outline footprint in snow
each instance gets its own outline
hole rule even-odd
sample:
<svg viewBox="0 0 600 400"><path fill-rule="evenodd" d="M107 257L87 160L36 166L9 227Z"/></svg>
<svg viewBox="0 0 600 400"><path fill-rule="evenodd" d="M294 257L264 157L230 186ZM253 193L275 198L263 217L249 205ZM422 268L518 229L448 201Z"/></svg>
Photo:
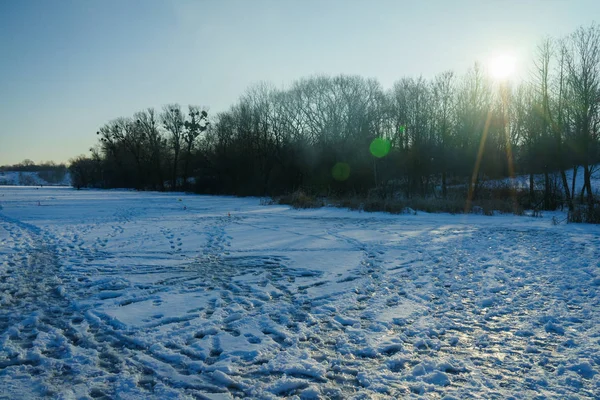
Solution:
<svg viewBox="0 0 600 400"><path fill-rule="evenodd" d="M250 333L247 333L243 335L247 338L247 341L251 344L259 344L263 341L260 338Z"/></svg>

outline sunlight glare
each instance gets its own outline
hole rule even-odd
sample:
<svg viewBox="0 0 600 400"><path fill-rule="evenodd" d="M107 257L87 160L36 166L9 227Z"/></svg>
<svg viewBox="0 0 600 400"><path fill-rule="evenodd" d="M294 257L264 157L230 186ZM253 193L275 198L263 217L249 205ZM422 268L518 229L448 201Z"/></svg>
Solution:
<svg viewBox="0 0 600 400"><path fill-rule="evenodd" d="M516 69L516 59L513 55L506 53L498 55L491 59L489 64L491 76L496 79L501 80L507 79L511 77L514 73Z"/></svg>

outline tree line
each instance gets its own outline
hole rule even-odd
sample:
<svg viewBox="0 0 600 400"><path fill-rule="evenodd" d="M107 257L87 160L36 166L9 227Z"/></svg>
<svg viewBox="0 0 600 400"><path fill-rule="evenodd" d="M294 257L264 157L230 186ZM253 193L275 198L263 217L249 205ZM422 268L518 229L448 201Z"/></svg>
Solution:
<svg viewBox="0 0 600 400"><path fill-rule="evenodd" d="M37 163L30 159L26 159L21 162L16 164L10 165L6 165L0 166L0 171L32 172L49 171L58 171L67 172L67 166L63 163L58 164L52 161Z"/></svg>
<svg viewBox="0 0 600 400"><path fill-rule="evenodd" d="M57 164L51 161L46 162L36 163L29 159L25 159L20 163L9 165L0 166L0 176L4 175L4 173L8 171L15 172L19 172L21 184L35 185L37 181L23 173L27 172L36 172L39 177L51 184L58 184L63 182L68 171L67 166L63 163Z"/></svg>
<svg viewBox="0 0 600 400"><path fill-rule="evenodd" d="M448 198L460 186L468 202L481 195L481 183L486 180L524 174L530 175L526 201L547 210L565 204L572 210L581 202L592 208L596 202L591 184L594 165L600 161L600 26L581 27L565 38L542 40L533 56L533 70L529 79L515 85L492 80L478 63L461 76L451 71L441 73L432 79L404 77L385 90L377 80L354 76L316 76L299 79L284 90L267 83L260 83L250 88L226 111L209 116L207 111L194 106L167 105L159 112L149 109L108 122L97 131L99 141L88 156L81 156L71 161L70 167L75 187L124 187L145 190L190 190L202 193L245 195L280 195L302 189L320 195L365 195ZM565 171L578 166L583 168L583 189L575 194L575 176L570 182ZM539 191L533 179L538 173L545 177Z"/></svg>

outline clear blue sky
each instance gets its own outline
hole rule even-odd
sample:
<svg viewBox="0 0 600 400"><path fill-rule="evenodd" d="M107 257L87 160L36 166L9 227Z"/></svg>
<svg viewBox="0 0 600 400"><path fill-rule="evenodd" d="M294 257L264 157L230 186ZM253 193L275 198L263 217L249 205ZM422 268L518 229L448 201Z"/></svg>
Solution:
<svg viewBox="0 0 600 400"><path fill-rule="evenodd" d="M102 124L115 117L128 116L139 110L175 102L210 107L210 113L225 110L253 83L266 80L283 87L300 77L316 74L356 74L377 78L386 89L403 76L432 76L449 68L461 74L477 60L484 62L494 52L506 50L518 56L522 76L530 53L544 36L562 36L600 19L600 0L283 0L0 0L0 165L19 162L26 158L39 162L49 160L60 162L86 152L96 141L95 133Z"/></svg>

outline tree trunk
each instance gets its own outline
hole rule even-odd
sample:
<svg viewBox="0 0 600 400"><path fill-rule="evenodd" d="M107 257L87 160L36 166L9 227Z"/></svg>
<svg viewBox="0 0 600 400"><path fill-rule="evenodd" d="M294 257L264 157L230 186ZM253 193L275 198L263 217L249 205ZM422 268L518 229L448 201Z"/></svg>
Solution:
<svg viewBox="0 0 600 400"><path fill-rule="evenodd" d="M179 155L177 150L174 155L173 171L172 180L172 190L176 190L177 186L177 173L178 157Z"/></svg>
<svg viewBox="0 0 600 400"><path fill-rule="evenodd" d="M549 174L547 170L548 169L545 169L544 174L545 181L544 196L544 209L549 211L550 207L550 183Z"/></svg>
<svg viewBox="0 0 600 400"><path fill-rule="evenodd" d="M446 176L446 172L443 172L442 175L442 190L443 198L446 199L447 197L447 191Z"/></svg>
<svg viewBox="0 0 600 400"><path fill-rule="evenodd" d="M570 192L566 175L564 168L561 168L560 172L564 189L566 201L567 201L569 211L573 211L574 207Z"/></svg>
<svg viewBox="0 0 600 400"><path fill-rule="evenodd" d="M183 180L184 178L183 186L184 190L188 190L189 166L189 161L191 157L191 143L189 143L187 148L185 161L184 165L184 169Z"/></svg>
<svg viewBox="0 0 600 400"><path fill-rule="evenodd" d="M576 164L573 168L572 184L571 189L572 196L572 200L574 200L576 195L576 186L575 188L576 182L576 178L578 170L578 166Z"/></svg>
<svg viewBox="0 0 600 400"><path fill-rule="evenodd" d="M474 183L472 200L475 200L478 194L479 189L480 181L479 173L477 173L476 178Z"/></svg>
<svg viewBox="0 0 600 400"><path fill-rule="evenodd" d="M530 204L533 205L535 201L534 184L534 178L533 173L530 173L529 178L529 188Z"/></svg>
<svg viewBox="0 0 600 400"><path fill-rule="evenodd" d="M373 162L373 166L374 178L375 188L379 187L378 186L377 168L377 163L375 159Z"/></svg>
<svg viewBox="0 0 600 400"><path fill-rule="evenodd" d="M586 164L585 166L584 164L584 186L586 187L587 193L587 198L590 209L593 207L593 194L591 186L591 175L590 166Z"/></svg>
<svg viewBox="0 0 600 400"><path fill-rule="evenodd" d="M142 178L142 167L140 158L136 156L134 157L136 164L136 170L137 174L135 178L136 182L135 183L136 189L139 190L143 189Z"/></svg>

